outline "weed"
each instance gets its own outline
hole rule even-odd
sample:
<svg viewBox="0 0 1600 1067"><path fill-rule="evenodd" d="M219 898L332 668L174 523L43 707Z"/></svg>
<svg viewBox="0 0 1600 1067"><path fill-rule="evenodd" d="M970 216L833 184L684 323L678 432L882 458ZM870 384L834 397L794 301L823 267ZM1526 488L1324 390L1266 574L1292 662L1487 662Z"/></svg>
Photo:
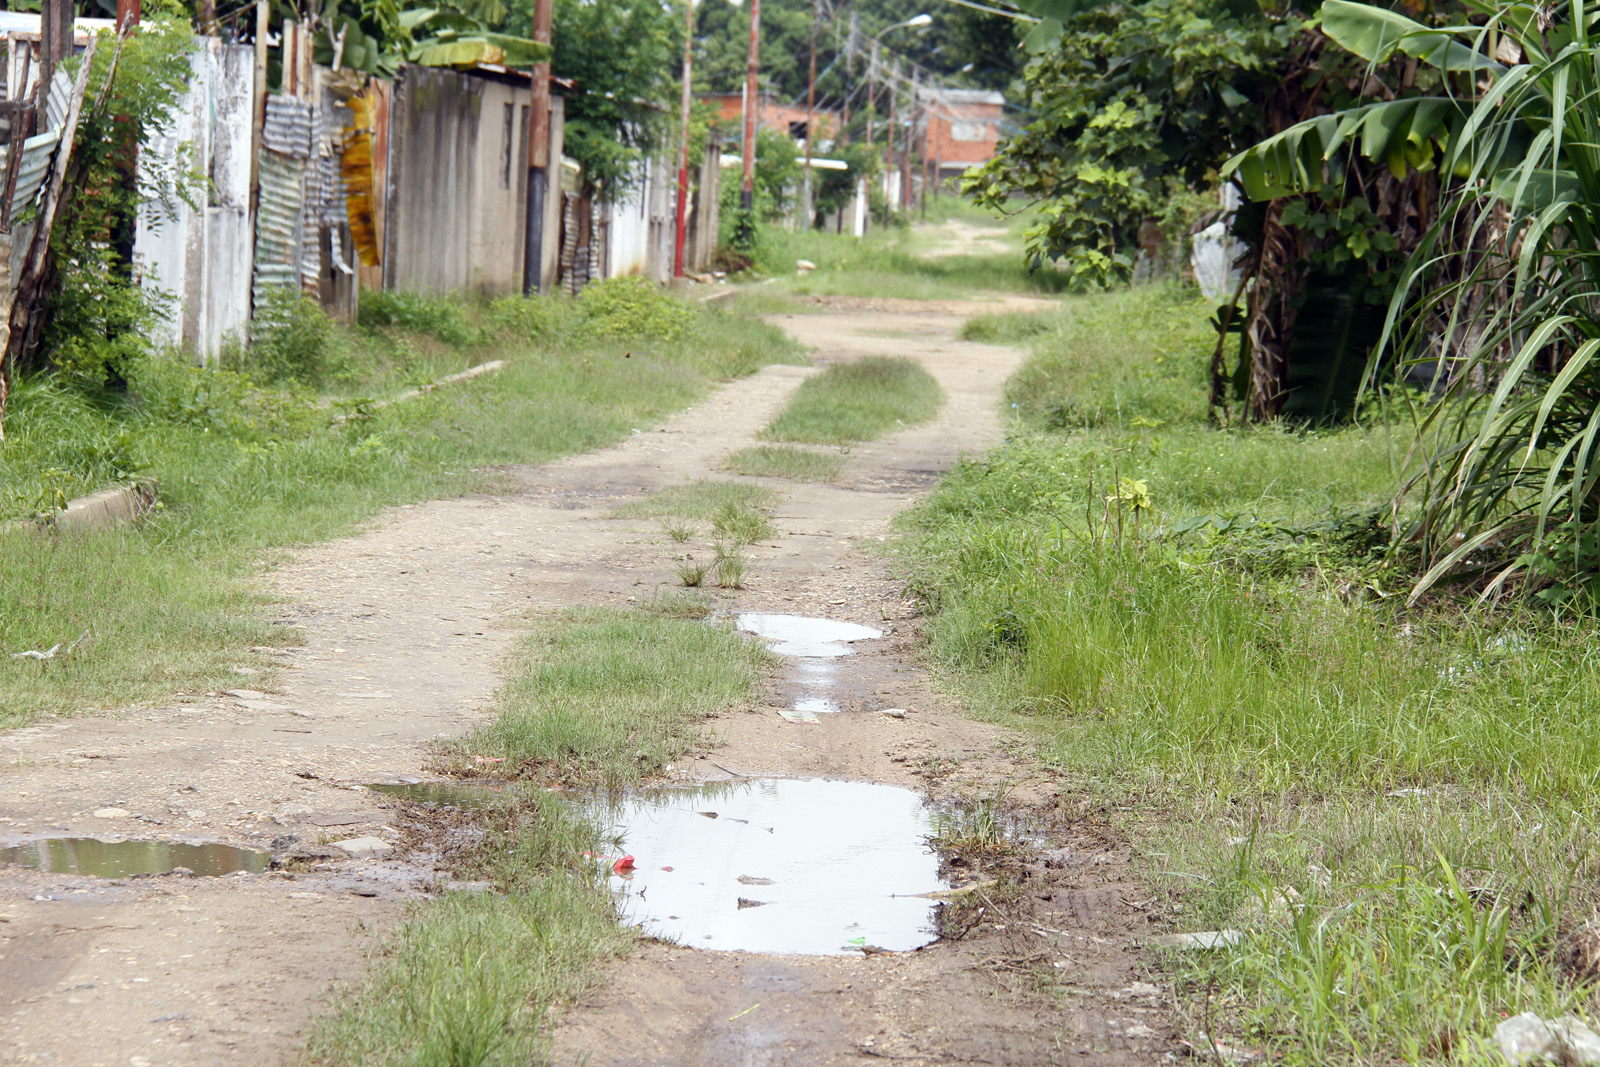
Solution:
<svg viewBox="0 0 1600 1067"><path fill-rule="evenodd" d="M724 544L720 542L714 545L715 559L713 569L718 587L728 589L742 589L745 570L745 560L740 544Z"/></svg>
<svg viewBox="0 0 1600 1067"><path fill-rule="evenodd" d="M686 543L692 539L696 532L693 527L679 523L663 520L661 524L664 531L673 542L680 543Z"/></svg>
<svg viewBox="0 0 1600 1067"><path fill-rule="evenodd" d="M731 454L724 461L725 468L742 475L762 477L780 477L800 481L833 482L842 471L845 461L842 455L819 452L790 445L755 445Z"/></svg>
<svg viewBox="0 0 1600 1067"><path fill-rule="evenodd" d="M583 319L582 329L589 335L602 340L665 343L670 344L684 340L697 330L699 324L693 310L687 305L670 297L649 281L639 277L627 276L600 281L585 287L577 300Z"/></svg>
<svg viewBox="0 0 1600 1067"><path fill-rule="evenodd" d="M713 609L711 601L705 595L688 593L675 590L658 590L640 605L640 609L670 618L681 619L703 619L710 615Z"/></svg>
<svg viewBox="0 0 1600 1067"><path fill-rule="evenodd" d="M776 420L763 431L763 436L780 441L838 445L875 439L891 431L932 419L945 399L935 378L913 360L903 358L869 357L834 365L805 381Z"/></svg>
<svg viewBox="0 0 1600 1067"><path fill-rule="evenodd" d="M712 517L712 527L714 535L730 540L734 545L751 544L776 538L779 532L762 511L730 501L719 506Z"/></svg>
<svg viewBox="0 0 1600 1067"><path fill-rule="evenodd" d="M428 335L451 347L467 347L481 340L481 330L469 322L462 306L458 300L417 294L375 290L362 293L358 311L360 325L367 329L392 327L415 333Z"/></svg>
<svg viewBox="0 0 1600 1067"><path fill-rule="evenodd" d="M349 347L336 325L316 302L296 288L274 288L269 289L266 300L253 321L249 349L241 353L246 362L242 369L258 370L270 380L287 380L316 385L338 377L346 371L350 353Z"/></svg>
<svg viewBox="0 0 1600 1067"><path fill-rule="evenodd" d="M696 588L701 586L711 569L709 565L687 561L675 564L674 570L683 587Z"/></svg>

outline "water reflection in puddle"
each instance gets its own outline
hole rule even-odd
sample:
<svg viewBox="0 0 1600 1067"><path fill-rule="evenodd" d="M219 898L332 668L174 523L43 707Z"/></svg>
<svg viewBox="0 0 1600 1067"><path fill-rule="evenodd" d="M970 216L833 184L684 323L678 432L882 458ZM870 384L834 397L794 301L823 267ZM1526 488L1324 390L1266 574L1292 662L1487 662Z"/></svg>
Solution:
<svg viewBox="0 0 1600 1067"><path fill-rule="evenodd" d="M934 941L932 901L921 895L947 888L938 876L939 860L926 839L933 834L932 817L919 794L890 785L816 780L777 779L747 781L710 790L661 790L622 801L598 813L621 833L624 852L634 855L633 877L610 879L624 918L653 935L698 948L809 955L850 953L871 946L902 952Z"/></svg>
<svg viewBox="0 0 1600 1067"><path fill-rule="evenodd" d="M137 840L110 842L89 838L55 838L36 841L0 850L0 864L14 864L49 873L68 873L112 878L140 875L166 874L180 867L202 876L218 876L240 871L258 873L269 869L269 853L213 843L195 845L161 841Z"/></svg>
<svg viewBox="0 0 1600 1067"><path fill-rule="evenodd" d="M496 799L507 794L508 785L467 785L445 782L406 783L367 783L367 789L386 795L395 796L430 807L447 808L476 808L488 806Z"/></svg>
<svg viewBox="0 0 1600 1067"><path fill-rule="evenodd" d="M875 639L883 636L881 631L856 624L825 619L778 614L746 613L737 616L737 627L774 642L772 650L780 655L813 658L834 658L854 654L847 644L855 641Z"/></svg>

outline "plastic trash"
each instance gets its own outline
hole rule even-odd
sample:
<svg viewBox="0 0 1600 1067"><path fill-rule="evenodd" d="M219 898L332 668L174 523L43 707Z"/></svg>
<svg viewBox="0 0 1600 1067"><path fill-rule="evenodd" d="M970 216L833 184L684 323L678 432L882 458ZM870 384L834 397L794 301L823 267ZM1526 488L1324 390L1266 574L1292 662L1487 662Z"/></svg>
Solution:
<svg viewBox="0 0 1600 1067"><path fill-rule="evenodd" d="M629 854L621 857L613 863L613 871L619 875L626 875L632 872L635 865L633 855Z"/></svg>

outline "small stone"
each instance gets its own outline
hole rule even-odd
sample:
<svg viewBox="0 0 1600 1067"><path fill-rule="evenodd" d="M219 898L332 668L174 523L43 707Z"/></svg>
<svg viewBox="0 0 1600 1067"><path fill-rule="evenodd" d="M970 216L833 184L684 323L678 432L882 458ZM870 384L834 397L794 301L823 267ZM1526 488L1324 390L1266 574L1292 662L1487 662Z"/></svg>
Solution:
<svg viewBox="0 0 1600 1067"><path fill-rule="evenodd" d="M287 895L289 899L306 900L311 900L313 901L321 899L321 894L315 892L303 891L291 892Z"/></svg>
<svg viewBox="0 0 1600 1067"><path fill-rule="evenodd" d="M223 691L223 695L242 700L260 700L265 698L266 694L259 691L248 689L229 689Z"/></svg>
<svg viewBox="0 0 1600 1067"><path fill-rule="evenodd" d="M169 873L174 876L185 877L194 877L195 873L193 870L182 866L174 866Z"/></svg>
<svg viewBox="0 0 1600 1067"><path fill-rule="evenodd" d="M804 259L796 259L796 266L797 273L804 273L816 270L817 266L814 262Z"/></svg>
<svg viewBox="0 0 1600 1067"><path fill-rule="evenodd" d="M885 708L880 710L880 714L899 719L905 719L908 713L907 709L901 708Z"/></svg>
<svg viewBox="0 0 1600 1067"><path fill-rule="evenodd" d="M107 807L96 810L92 813L94 817L104 819L119 819L128 818L131 813L126 809L114 807Z"/></svg>
<svg viewBox="0 0 1600 1067"><path fill-rule="evenodd" d="M380 838L371 835L334 842L332 846L341 850L353 858L366 858L383 856L393 851L393 846Z"/></svg>
<svg viewBox="0 0 1600 1067"><path fill-rule="evenodd" d="M1149 943L1155 947L1175 949L1184 951L1221 949L1234 947L1243 941L1245 935L1239 930L1224 929L1224 930L1165 935L1150 939Z"/></svg>
<svg viewBox="0 0 1600 1067"><path fill-rule="evenodd" d="M1510 1064L1517 1065L1551 1061L1584 1067L1600 1066L1600 1036L1575 1016L1567 1016L1554 1020L1545 1020L1533 1012L1526 1012L1505 1020L1496 1027L1494 1036L1501 1053Z"/></svg>

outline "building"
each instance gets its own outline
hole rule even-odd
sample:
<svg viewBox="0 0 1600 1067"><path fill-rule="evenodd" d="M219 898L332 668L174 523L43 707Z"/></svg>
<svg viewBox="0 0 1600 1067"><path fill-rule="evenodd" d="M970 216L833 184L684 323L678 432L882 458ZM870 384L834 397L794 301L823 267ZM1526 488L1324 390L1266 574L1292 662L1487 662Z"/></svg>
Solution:
<svg viewBox="0 0 1600 1067"><path fill-rule="evenodd" d="M1000 132L1004 99L999 91L923 88L918 90L918 101L925 116L922 150L923 159L936 168L940 178L958 174L975 164L984 163L994 156Z"/></svg>
<svg viewBox="0 0 1600 1067"><path fill-rule="evenodd" d="M783 102L768 94L761 94L758 98L757 122L761 126L781 132L794 139L804 141L807 136L807 111L803 104L797 105ZM718 122L738 122L743 116L744 93L724 93L699 94L698 99L716 107ZM819 108L814 111L818 129L813 148L834 138L837 127L837 116L831 111Z"/></svg>

